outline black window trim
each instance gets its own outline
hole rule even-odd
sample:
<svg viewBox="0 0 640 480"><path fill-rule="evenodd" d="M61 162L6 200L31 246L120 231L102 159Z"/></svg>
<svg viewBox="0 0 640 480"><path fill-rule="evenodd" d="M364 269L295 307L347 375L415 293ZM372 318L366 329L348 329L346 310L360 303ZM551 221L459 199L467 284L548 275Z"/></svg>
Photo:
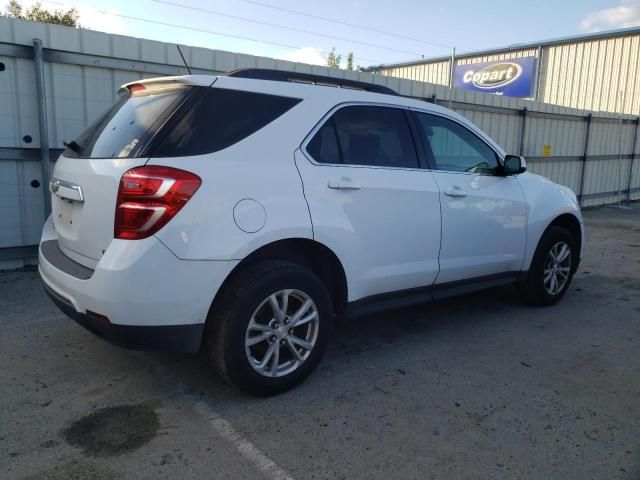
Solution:
<svg viewBox="0 0 640 480"><path fill-rule="evenodd" d="M452 122L468 131L495 153L498 165L498 169L501 170L504 163L504 157L495 147L463 123L453 117L437 112L410 107L409 110L420 144L420 150L426 155L430 170L434 172L441 172L470 175L478 175L495 177L498 176L503 176L501 171L494 173L470 172L438 169L434 159L433 160L431 149L427 147L429 142L424 138L424 134L419 126L418 114L425 114L442 118Z"/></svg>
<svg viewBox="0 0 640 480"><path fill-rule="evenodd" d="M410 112L410 107L401 105L389 104L377 102L355 101L349 101L335 105L326 113L301 142L300 149L306 158L316 166L379 169L405 170L412 171L416 170L420 171L429 170L426 155L419 140L418 133ZM333 115L340 109L353 106L381 107L398 109L404 111L405 118L411 135L418 162L418 167L401 167L387 166L363 165L340 163L325 163L316 161L307 149L308 145L314 137L317 132L328 122L332 120ZM341 159L343 152L339 152Z"/></svg>

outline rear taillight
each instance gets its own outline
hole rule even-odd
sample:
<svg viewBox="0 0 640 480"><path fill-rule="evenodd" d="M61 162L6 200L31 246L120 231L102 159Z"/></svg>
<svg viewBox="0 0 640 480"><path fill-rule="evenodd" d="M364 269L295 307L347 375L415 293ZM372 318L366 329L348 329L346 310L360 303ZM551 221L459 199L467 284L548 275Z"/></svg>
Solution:
<svg viewBox="0 0 640 480"><path fill-rule="evenodd" d="M118 239L141 239L151 236L166 224L187 202L201 185L201 180L197 175L183 170L161 166L144 166L127 171L121 178L118 193L115 216L114 237Z"/></svg>

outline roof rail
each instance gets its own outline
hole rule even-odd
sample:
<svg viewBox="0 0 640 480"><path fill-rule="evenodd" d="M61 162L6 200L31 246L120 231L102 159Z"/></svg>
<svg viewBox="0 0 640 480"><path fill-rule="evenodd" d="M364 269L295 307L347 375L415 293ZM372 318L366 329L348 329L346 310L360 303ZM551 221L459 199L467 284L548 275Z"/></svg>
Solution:
<svg viewBox="0 0 640 480"><path fill-rule="evenodd" d="M388 87L371 83L354 80L304 73L270 69L250 68L227 71L224 76L241 78L293 82L353 89L364 90L369 92L393 95L398 95L397 92Z"/></svg>

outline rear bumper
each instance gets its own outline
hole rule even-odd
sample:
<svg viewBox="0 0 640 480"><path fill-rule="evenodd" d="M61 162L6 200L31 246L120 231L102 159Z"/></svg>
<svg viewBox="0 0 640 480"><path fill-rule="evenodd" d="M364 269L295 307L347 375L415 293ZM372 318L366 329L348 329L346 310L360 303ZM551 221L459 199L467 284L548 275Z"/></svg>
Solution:
<svg viewBox="0 0 640 480"><path fill-rule="evenodd" d="M60 310L79 324L97 336L115 345L126 348L138 350L182 352L194 352L199 350L203 333L204 324L160 326L149 326L121 325L113 324L105 318L101 318L90 313L84 314L76 311L74 307L50 288L43 281L43 286L45 291Z"/></svg>
<svg viewBox="0 0 640 480"><path fill-rule="evenodd" d="M234 261L187 261L179 259L154 237L135 241L113 240L91 274L81 278L49 253L44 255L42 245L51 240L58 240L50 218L44 226L39 255L39 269L41 278L47 292L62 311L81 325L107 341L124 347L146 350L197 351L200 346L205 321L213 299L223 282L238 262Z"/></svg>

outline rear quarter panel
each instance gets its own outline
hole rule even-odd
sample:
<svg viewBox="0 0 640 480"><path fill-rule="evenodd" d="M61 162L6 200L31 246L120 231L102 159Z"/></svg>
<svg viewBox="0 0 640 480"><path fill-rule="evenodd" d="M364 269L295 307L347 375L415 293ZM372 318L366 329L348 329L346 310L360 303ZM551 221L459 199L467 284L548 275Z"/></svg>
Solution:
<svg viewBox="0 0 640 480"><path fill-rule="evenodd" d="M149 164L170 166L193 172L201 177L202 185L185 206L156 236L163 243L179 258L193 260L219 260L242 259L259 248L274 241L291 238L314 238L308 208L304 198L302 182L294 162L294 152L320 116L317 104L311 101L304 101L262 129L238 143L218 152L190 157L168 158L151 158ZM234 218L234 207L243 199L252 199L263 207L265 215L264 225L258 232L248 233L240 229Z"/></svg>

